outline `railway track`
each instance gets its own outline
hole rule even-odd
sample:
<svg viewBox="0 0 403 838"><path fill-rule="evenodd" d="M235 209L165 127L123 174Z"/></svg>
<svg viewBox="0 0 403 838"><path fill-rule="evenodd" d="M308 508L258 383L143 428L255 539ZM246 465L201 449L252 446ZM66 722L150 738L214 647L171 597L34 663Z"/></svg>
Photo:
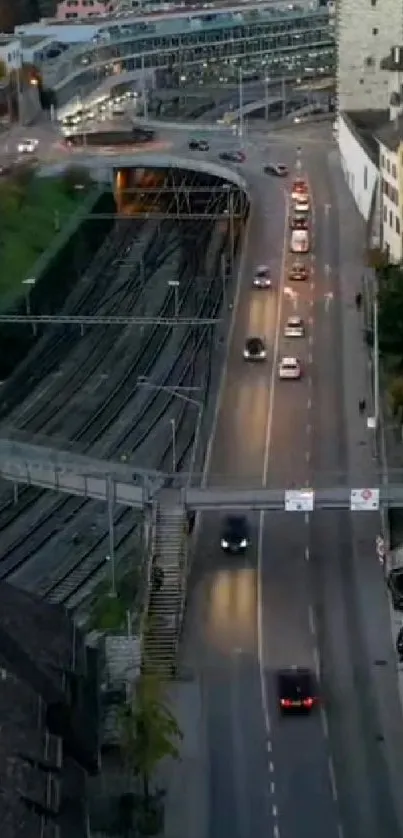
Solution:
<svg viewBox="0 0 403 838"><path fill-rule="evenodd" d="M45 580L34 588L37 592L55 602L61 602L70 607L76 604L83 586L103 575L105 567L105 555L107 551L107 533L105 525L103 531L94 533L85 553L73 561L69 550L65 569L58 556L58 570L51 582ZM155 359L162 349L161 330L156 328L147 335L143 349L130 364L130 371L121 384L117 384L109 395L107 404L83 425L77 437L86 449L99 441L99 445L119 414L133 397L133 375L148 375L155 365ZM86 508L95 507L94 502L76 498L64 498L45 513L42 521L37 518L30 536L29 551L24 544L27 537L25 533L19 544L14 543L4 556L0 566L0 578L8 578L63 529L79 519ZM131 454L140 450L156 429L171 405L175 403L174 397L163 398L161 393L150 392L134 415L132 426L123 430L108 447L109 457L118 454L123 448ZM211 367L211 344L206 359L206 342L205 335L200 336L197 346L187 333L181 336L179 356L166 372L161 384L174 380L176 384L192 386L196 377ZM193 443L195 415L189 422L189 406L176 399L175 415L178 437L180 431L182 443L178 459L178 467L185 460ZM139 530L133 510L121 509L115 514L115 548L120 552L126 550L130 539L136 539ZM198 313L207 316L215 314L220 304L218 288L216 299L211 299L212 287L208 286ZM157 467L161 468L169 455L170 439L160 442ZM0 532L10 525L10 518L0 505ZM35 506L35 501L23 498L19 511L24 512ZM185 306L190 282L181 300ZM191 342L193 352L186 358ZM169 295L169 306L173 305L172 295ZM82 381L77 389L83 388ZM71 401L71 393L66 402ZM28 493L36 490L27 489ZM47 423L52 421L48 416Z"/></svg>
<svg viewBox="0 0 403 838"><path fill-rule="evenodd" d="M6 578L35 553L54 535L74 518L87 502L79 498L69 498L65 497L50 501L48 494L45 508L39 511L36 501L47 494L39 491L25 507L28 512L24 523L30 527L30 537L27 545L26 532L20 532L12 542L7 544L4 538L3 557L0 568L0 574L2 578ZM101 435L105 427L108 427L122 407L121 380L112 393L108 404L109 412L105 425L99 428L99 416L82 430L86 433L86 442L89 446ZM130 372L135 372L137 381L139 363L146 347L148 359L155 358L156 350L161 348L161 340L157 329L153 329L152 333L153 343L148 339L131 363ZM10 519L2 517L3 531L8 526ZM173 303L171 293L166 304L172 311ZM148 370L150 362L142 370ZM15 517L18 509L12 511ZM133 381L130 385L130 396L132 388ZM124 396L125 400L128 394L126 390ZM111 414L110 405L114 406Z"/></svg>

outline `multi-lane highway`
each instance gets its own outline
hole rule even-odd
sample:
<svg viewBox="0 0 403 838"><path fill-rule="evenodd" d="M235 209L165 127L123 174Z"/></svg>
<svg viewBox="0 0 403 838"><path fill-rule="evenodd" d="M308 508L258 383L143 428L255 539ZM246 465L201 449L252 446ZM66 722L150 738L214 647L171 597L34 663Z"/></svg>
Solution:
<svg viewBox="0 0 403 838"><path fill-rule="evenodd" d="M203 686L209 759L211 837L272 835L276 838L376 838L401 834L384 755L378 745L391 731L380 730L370 710L371 674L363 648L362 626L357 619L357 600L352 568L353 544L350 513L325 513L303 516L279 513L251 516L252 544L245 557L229 557L220 550L220 523L216 515L204 515L200 521L183 657L199 672ZM313 252L306 258L311 279L297 284L288 282L289 252L289 203L287 182L262 180L256 172L249 177L257 199L238 290L227 363L205 479L214 482L307 486L321 481L323 473L347 473L347 453L344 409L339 280L339 222L336 198L329 173L327 150L304 145L300 164L311 187ZM275 692L275 669L293 664L306 665L317 671L323 698L320 709L309 718L280 719ZM267 364L249 365L241 359L245 336L264 336L270 353ZM301 381L278 381L277 364L282 354L299 355L304 373ZM258 263L270 264L275 285L272 291L252 289L253 272ZM292 341L283 337L286 319L295 311L305 319L307 337ZM283 148L281 161L294 166L298 152L289 145Z"/></svg>

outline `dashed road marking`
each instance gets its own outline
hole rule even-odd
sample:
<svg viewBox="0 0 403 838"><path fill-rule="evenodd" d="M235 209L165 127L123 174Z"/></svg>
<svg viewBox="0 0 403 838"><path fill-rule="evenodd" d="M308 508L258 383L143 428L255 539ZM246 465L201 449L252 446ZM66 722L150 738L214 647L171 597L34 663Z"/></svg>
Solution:
<svg viewBox="0 0 403 838"><path fill-rule="evenodd" d="M313 335L309 335L308 342L311 347L313 344Z"/></svg>
<svg viewBox="0 0 403 838"><path fill-rule="evenodd" d="M331 788L332 796L335 803L338 798L338 794L337 789L334 768L332 759L329 755L328 762L328 766Z"/></svg>
<svg viewBox="0 0 403 838"><path fill-rule="evenodd" d="M329 737L329 730L327 716L326 712L323 706L321 706L320 710L321 722L324 735L327 740Z"/></svg>
<svg viewBox="0 0 403 838"><path fill-rule="evenodd" d="M309 364L312 364L313 358L312 352L310 352L308 356L308 360Z"/></svg>
<svg viewBox="0 0 403 838"><path fill-rule="evenodd" d="M307 405L308 410L310 410L312 407L312 399L310 398L308 398Z"/></svg>
<svg viewBox="0 0 403 838"><path fill-rule="evenodd" d="M319 680L320 670L320 660L318 648L315 646L313 650L314 664L315 672Z"/></svg>
<svg viewBox="0 0 403 838"><path fill-rule="evenodd" d="M314 291L314 287L315 287L313 280L310 284L310 291L312 292Z"/></svg>
<svg viewBox="0 0 403 838"><path fill-rule="evenodd" d="M310 461L311 457L311 453L308 449L305 453L305 457L307 464Z"/></svg>
<svg viewBox="0 0 403 838"><path fill-rule="evenodd" d="M274 764L271 760L269 763L269 771L270 773L274 773Z"/></svg>
<svg viewBox="0 0 403 838"><path fill-rule="evenodd" d="M267 751L270 753L271 751L272 753L272 743L269 739L266 744Z"/></svg>
<svg viewBox="0 0 403 838"><path fill-rule="evenodd" d="M304 556L305 554L305 560L308 561L310 560L310 551L309 546L306 546Z"/></svg>
<svg viewBox="0 0 403 838"><path fill-rule="evenodd" d="M344 832L343 827L341 823L339 823L337 828L338 830L338 834L339 838L344 838Z"/></svg>
<svg viewBox="0 0 403 838"><path fill-rule="evenodd" d="M309 513L310 512L305 512L304 519L306 525L308 525L310 520Z"/></svg>
<svg viewBox="0 0 403 838"><path fill-rule="evenodd" d="M272 782L270 784L270 792L273 796L275 793L275 784L276 783Z"/></svg>
<svg viewBox="0 0 403 838"><path fill-rule="evenodd" d="M312 635L316 635L316 628L314 612L312 605L309 605L308 612L308 617L310 630Z"/></svg>
<svg viewBox="0 0 403 838"><path fill-rule="evenodd" d="M272 810L272 816L275 818L279 817L278 816L278 810L276 805L274 804L273 803Z"/></svg>
<svg viewBox="0 0 403 838"><path fill-rule="evenodd" d="M306 431L308 435L310 435L312 431L312 426L309 422L306 427Z"/></svg>
<svg viewBox="0 0 403 838"><path fill-rule="evenodd" d="M277 823L275 823L273 827L273 834L274 838L280 838L280 832L279 827Z"/></svg>

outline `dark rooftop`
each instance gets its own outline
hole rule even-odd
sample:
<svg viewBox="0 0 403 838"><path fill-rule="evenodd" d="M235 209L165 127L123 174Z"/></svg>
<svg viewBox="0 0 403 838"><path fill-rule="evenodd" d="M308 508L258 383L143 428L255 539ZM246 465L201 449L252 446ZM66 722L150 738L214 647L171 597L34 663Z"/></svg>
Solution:
<svg viewBox="0 0 403 838"><path fill-rule="evenodd" d="M382 128L390 124L389 110L364 110L362 111L348 111L343 113L343 117L347 120L348 124L357 140L375 165L378 164L379 151L377 139L378 133Z"/></svg>
<svg viewBox="0 0 403 838"><path fill-rule="evenodd" d="M376 136L382 144L390 150L396 152L403 138L403 116L400 116L397 120L391 121L383 126L376 132Z"/></svg>
<svg viewBox="0 0 403 838"><path fill-rule="evenodd" d="M65 671L71 671L74 636L73 625L62 608L47 604L1 581L0 593L0 817L2 838L53 838L58 828L63 833L62 817L49 817L48 811L57 812L60 806L63 750L59 739L49 734L45 725L47 702L52 699L53 690L57 694L64 685Z"/></svg>

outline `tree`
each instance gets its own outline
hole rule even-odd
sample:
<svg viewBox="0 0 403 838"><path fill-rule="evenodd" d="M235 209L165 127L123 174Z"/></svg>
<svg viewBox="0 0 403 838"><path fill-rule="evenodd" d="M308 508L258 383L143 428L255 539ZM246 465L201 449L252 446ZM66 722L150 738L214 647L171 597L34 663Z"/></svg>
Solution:
<svg viewBox="0 0 403 838"><path fill-rule="evenodd" d="M379 343L381 352L388 354L401 356L403 359L403 269L399 266L389 265L378 272L379 327Z"/></svg>
<svg viewBox="0 0 403 838"><path fill-rule="evenodd" d="M388 389L388 393L391 404L392 411L395 418L401 418L403 409L403 376L396 376L391 382Z"/></svg>
<svg viewBox="0 0 403 838"><path fill-rule="evenodd" d="M122 715L121 737L122 749L126 757L129 768L141 782L142 786L144 810L146 814L152 814L154 809L151 788L151 782L159 763L168 756L175 760L180 759L179 744L183 737L177 722L168 705L163 693L163 685L158 676L149 674L142 674L137 681L133 698L125 705Z"/></svg>

